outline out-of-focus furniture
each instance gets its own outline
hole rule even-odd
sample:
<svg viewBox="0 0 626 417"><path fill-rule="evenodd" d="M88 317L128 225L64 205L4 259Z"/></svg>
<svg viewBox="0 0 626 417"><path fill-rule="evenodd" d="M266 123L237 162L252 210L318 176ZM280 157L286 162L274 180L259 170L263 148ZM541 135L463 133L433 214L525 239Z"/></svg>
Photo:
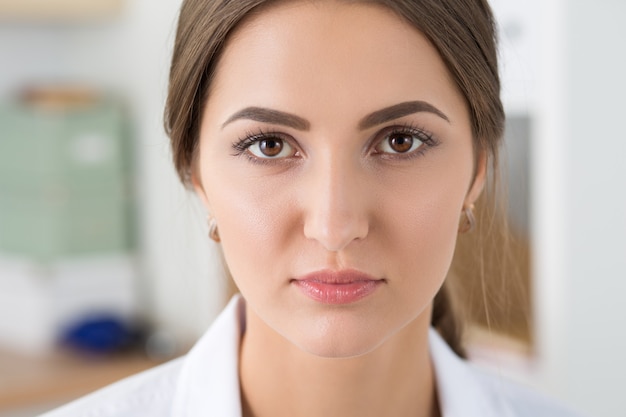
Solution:
<svg viewBox="0 0 626 417"><path fill-rule="evenodd" d="M135 257L132 151L132 139L129 133L129 117L122 101L88 88L53 86L25 89L19 99L0 104L0 235L0 346L24 353L43 354L51 350L65 328L93 314L114 316L129 321L138 310L136 281L138 275Z"/></svg>
<svg viewBox="0 0 626 417"><path fill-rule="evenodd" d="M56 352L45 357L37 358L20 356L14 353L0 351L0 414L4 412L64 403L84 395L123 378L157 365L158 364L137 353L129 354L111 358L91 358L75 356L66 352Z"/></svg>
<svg viewBox="0 0 626 417"><path fill-rule="evenodd" d="M48 262L61 258L130 250L132 243L129 188L130 147L127 119L123 106L117 101L103 98L87 90L57 88L59 89L40 89L25 94L22 100L0 106L0 124L2 128L0 146L0 251Z"/></svg>
<svg viewBox="0 0 626 417"><path fill-rule="evenodd" d="M123 4L123 0L48 0L44 1L38 0L0 0L0 19L5 20L48 20L53 19L70 20L79 19L79 20L96 18L109 17L118 14Z"/></svg>

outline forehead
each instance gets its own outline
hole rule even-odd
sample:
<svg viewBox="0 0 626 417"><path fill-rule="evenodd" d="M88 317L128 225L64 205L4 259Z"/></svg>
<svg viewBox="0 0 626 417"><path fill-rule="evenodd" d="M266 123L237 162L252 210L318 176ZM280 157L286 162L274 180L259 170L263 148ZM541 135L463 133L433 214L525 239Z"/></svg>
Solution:
<svg viewBox="0 0 626 417"><path fill-rule="evenodd" d="M362 114L374 108L408 100L427 100L447 113L464 112L464 103L439 54L427 39L414 27L393 12L382 6L369 3L326 1L297 1L279 3L260 10L247 18L230 37L218 64L209 97L209 107L213 103L226 112L231 112L244 105L262 105L323 118L339 114L346 116Z"/></svg>

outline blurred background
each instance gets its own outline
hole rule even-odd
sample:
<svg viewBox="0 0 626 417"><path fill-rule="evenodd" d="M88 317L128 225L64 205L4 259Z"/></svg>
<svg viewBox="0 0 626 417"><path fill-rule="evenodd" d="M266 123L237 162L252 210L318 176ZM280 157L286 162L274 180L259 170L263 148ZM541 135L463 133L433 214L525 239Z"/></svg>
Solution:
<svg viewBox="0 0 626 417"><path fill-rule="evenodd" d="M195 198L178 183L170 159L169 143L161 127L169 61L180 0L48 0L0 0L0 417L32 416L116 380L184 353L226 303L229 284L223 279L218 255L207 237L204 212ZM505 279L490 281L486 308L482 297L468 312L477 324L469 333L470 352L477 363L535 387L592 416L621 416L626 408L626 357L626 187L626 138L621 125L626 89L626 57L621 40L626 38L626 3L616 0L529 0L490 0L500 24L503 95L508 118L504 156L509 199L509 221L514 237L514 264L497 273ZM465 292L483 292L470 267L465 268ZM509 298L498 296L507 280Z"/></svg>

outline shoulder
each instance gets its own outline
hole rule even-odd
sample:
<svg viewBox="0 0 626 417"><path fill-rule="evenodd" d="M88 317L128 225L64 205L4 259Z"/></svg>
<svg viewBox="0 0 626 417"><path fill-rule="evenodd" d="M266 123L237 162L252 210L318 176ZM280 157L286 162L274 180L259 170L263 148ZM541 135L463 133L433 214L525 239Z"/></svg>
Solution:
<svg viewBox="0 0 626 417"><path fill-rule="evenodd" d="M582 417L581 415L566 407L562 404L530 388L501 376L477 369L473 366L471 366L477 379L489 394L492 398L494 402L502 402L511 412L512 416L517 417Z"/></svg>
<svg viewBox="0 0 626 417"><path fill-rule="evenodd" d="M238 355L244 317L244 303L242 297L233 297L232 301L216 319L208 330L185 356L134 376L130 377L40 417L128 417L147 416L151 417L206 416L240 415L240 407L238 369Z"/></svg>
<svg viewBox="0 0 626 417"><path fill-rule="evenodd" d="M558 403L541 394L521 385L511 381L500 375L486 371L469 362L458 357L435 330L431 329L430 338L430 349L433 362L440 404L444 415L452 417L468 416L485 417L582 417Z"/></svg>
<svg viewBox="0 0 626 417"><path fill-rule="evenodd" d="M183 359L180 358L125 379L55 410L45 414L39 417L133 417L141 415L156 417L162 417L169 416L178 377Z"/></svg>

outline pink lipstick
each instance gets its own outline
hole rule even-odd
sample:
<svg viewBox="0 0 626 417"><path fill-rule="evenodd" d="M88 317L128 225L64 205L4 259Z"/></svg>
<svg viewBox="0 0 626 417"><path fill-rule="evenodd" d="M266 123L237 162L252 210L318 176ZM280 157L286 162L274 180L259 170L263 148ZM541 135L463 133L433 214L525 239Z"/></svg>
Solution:
<svg viewBox="0 0 626 417"><path fill-rule="evenodd" d="M318 302L337 305L353 303L366 297L374 292L380 285L384 283L384 279L377 279L356 270L343 270L339 271L323 270L314 272L292 280L292 284L296 285L306 296Z"/></svg>

